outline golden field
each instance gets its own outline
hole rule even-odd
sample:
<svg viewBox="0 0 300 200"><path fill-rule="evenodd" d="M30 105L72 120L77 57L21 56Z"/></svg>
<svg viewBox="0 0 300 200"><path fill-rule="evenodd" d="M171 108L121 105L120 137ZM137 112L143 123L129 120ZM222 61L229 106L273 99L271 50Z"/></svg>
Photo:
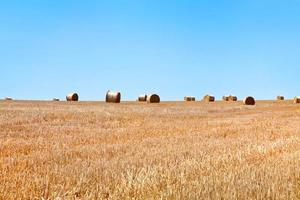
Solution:
<svg viewBox="0 0 300 200"><path fill-rule="evenodd" d="M0 199L198 199L300 199L300 106L288 101L258 101L256 106L245 106L240 102L217 102L213 103L191 102L165 102L158 104L131 102L116 104L108 104L100 102L45 102L23 101L0 101Z"/></svg>

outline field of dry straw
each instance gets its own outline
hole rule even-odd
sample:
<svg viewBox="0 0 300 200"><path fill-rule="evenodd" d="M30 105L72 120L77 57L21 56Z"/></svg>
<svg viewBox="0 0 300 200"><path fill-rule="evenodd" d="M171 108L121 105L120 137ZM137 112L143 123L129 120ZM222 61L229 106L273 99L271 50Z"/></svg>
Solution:
<svg viewBox="0 0 300 200"><path fill-rule="evenodd" d="M0 199L179 199L300 199L300 106L288 101L275 102L269 101L259 101L256 106L245 106L240 102L217 102L213 103L193 102L172 102L153 105L139 102L115 104L109 104L93 102L26 102L16 101L8 102L0 101Z"/></svg>

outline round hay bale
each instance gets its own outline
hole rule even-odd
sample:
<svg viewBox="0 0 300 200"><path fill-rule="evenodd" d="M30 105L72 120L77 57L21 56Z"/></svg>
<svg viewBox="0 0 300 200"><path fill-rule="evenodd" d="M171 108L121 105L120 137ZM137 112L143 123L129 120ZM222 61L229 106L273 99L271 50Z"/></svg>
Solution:
<svg viewBox="0 0 300 200"><path fill-rule="evenodd" d="M159 95L155 94L150 94L152 95L148 95L147 98L147 102L150 103L160 103L160 99Z"/></svg>
<svg viewBox="0 0 300 200"><path fill-rule="evenodd" d="M185 96L184 99L186 101L196 101L196 98L192 96Z"/></svg>
<svg viewBox="0 0 300 200"><path fill-rule="evenodd" d="M222 97L223 101L229 101L229 96L224 96Z"/></svg>
<svg viewBox="0 0 300 200"><path fill-rule="evenodd" d="M295 104L299 104L300 102L300 97L299 96L295 96L297 97L294 97L294 102Z"/></svg>
<svg viewBox="0 0 300 200"><path fill-rule="evenodd" d="M114 92L109 90L108 92L107 90L106 97L106 102L109 103L120 103L121 101L121 93L119 92Z"/></svg>
<svg viewBox="0 0 300 200"><path fill-rule="evenodd" d="M277 100L282 101L285 99L284 96L277 96Z"/></svg>
<svg viewBox="0 0 300 200"><path fill-rule="evenodd" d="M243 102L245 105L255 105L255 103L256 103L254 98L250 96L249 96L245 98Z"/></svg>
<svg viewBox="0 0 300 200"><path fill-rule="evenodd" d="M67 101L78 101L79 99L79 95L76 93L71 93L67 95L66 98Z"/></svg>
<svg viewBox="0 0 300 200"><path fill-rule="evenodd" d="M215 97L210 95L206 95L203 97L203 101L208 102L214 102L215 101Z"/></svg>
<svg viewBox="0 0 300 200"><path fill-rule="evenodd" d="M8 101L12 101L14 99L11 97L5 97L4 100Z"/></svg>
<svg viewBox="0 0 300 200"><path fill-rule="evenodd" d="M226 101L237 101L237 97L232 95L227 95L229 96L223 96L223 100Z"/></svg>
<svg viewBox="0 0 300 200"><path fill-rule="evenodd" d="M138 97L138 101L142 102L146 102L147 100L147 95L141 95Z"/></svg>
<svg viewBox="0 0 300 200"><path fill-rule="evenodd" d="M228 98L229 98L229 101L237 101L239 99L235 96L230 95Z"/></svg>
<svg viewBox="0 0 300 200"><path fill-rule="evenodd" d="M59 101L61 100L57 98L53 98L52 101Z"/></svg>

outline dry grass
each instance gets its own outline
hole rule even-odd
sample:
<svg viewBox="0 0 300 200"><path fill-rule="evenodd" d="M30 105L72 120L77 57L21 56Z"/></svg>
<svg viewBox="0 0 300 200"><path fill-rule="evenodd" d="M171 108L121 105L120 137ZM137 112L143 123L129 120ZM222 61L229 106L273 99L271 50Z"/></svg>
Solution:
<svg viewBox="0 0 300 200"><path fill-rule="evenodd" d="M257 102L256 107L243 106L241 102L217 102L213 104L205 104L204 102L147 104L129 103L115 104L76 102L24 102L14 101L10 102L0 101L0 199L54 199L58 197L65 199L296 199L300 197L300 106L289 101Z"/></svg>

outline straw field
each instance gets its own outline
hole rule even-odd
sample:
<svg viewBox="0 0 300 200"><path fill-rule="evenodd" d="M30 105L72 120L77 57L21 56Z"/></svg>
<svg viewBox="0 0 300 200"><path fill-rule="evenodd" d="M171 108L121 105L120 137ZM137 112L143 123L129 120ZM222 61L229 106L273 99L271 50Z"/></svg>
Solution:
<svg viewBox="0 0 300 200"><path fill-rule="evenodd" d="M137 102L127 102L119 104L108 104L100 102L64 102L0 101L0 199L167 199L300 199L300 106L292 101L257 101L256 106L246 106L241 102L217 102L210 104L203 102L163 102L159 104L141 104Z"/></svg>

